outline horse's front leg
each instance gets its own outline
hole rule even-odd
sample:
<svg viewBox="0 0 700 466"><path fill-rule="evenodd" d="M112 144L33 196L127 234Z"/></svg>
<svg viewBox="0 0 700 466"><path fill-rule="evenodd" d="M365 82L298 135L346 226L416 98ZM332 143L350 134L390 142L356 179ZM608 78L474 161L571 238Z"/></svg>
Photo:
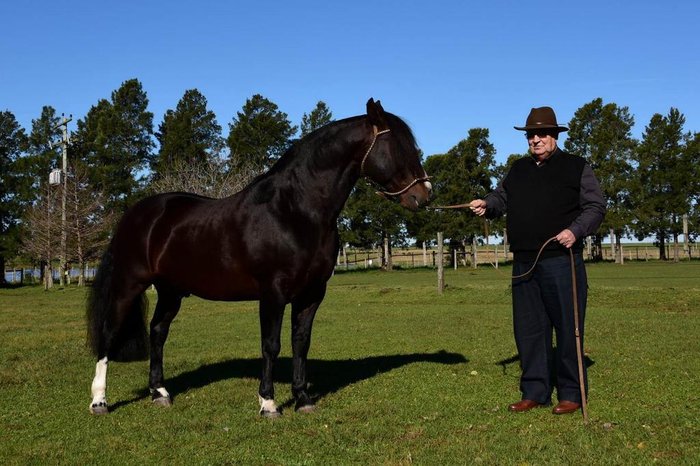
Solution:
<svg viewBox="0 0 700 466"><path fill-rule="evenodd" d="M169 290L163 286L158 286L158 299L152 320L150 324L150 358L149 387L151 394L153 404L159 406L172 406L172 399L164 385L163 362L163 355L164 345L168 335L170 326L180 309L182 298L179 294Z"/></svg>
<svg viewBox="0 0 700 466"><path fill-rule="evenodd" d="M307 367L307 359L310 346L313 321L317 310L325 295L326 287L325 282L323 285L313 288L292 302L292 333L293 367L292 393L295 400L295 410L303 412L310 412L314 410L315 406L313 398L308 394Z"/></svg>
<svg viewBox="0 0 700 466"><path fill-rule="evenodd" d="M261 346L263 361L263 367L259 389L260 415L272 418L280 416L281 412L274 400L274 387L273 383L274 367L280 351L280 336L285 304L278 301L261 299L260 307Z"/></svg>

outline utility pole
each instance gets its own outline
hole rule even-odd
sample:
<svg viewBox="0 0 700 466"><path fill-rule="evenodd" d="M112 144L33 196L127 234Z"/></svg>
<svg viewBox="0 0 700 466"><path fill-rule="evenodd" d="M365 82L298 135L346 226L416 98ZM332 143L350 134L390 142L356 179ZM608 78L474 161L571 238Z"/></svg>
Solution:
<svg viewBox="0 0 700 466"><path fill-rule="evenodd" d="M66 214L67 192L67 162L69 138L68 124L72 119L72 114L67 118L62 114L61 122L55 128L62 127L62 138L61 142L62 150L62 200L61 229L61 238L59 264L59 280L60 286L66 285L67 271L67 223Z"/></svg>

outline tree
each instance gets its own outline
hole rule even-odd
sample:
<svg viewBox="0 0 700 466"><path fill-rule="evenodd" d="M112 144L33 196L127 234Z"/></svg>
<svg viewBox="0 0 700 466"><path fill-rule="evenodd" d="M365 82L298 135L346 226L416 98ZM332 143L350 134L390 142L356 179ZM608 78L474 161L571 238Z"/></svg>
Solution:
<svg viewBox="0 0 700 466"><path fill-rule="evenodd" d="M49 174L53 168L61 168L61 149L57 142L61 135L60 120L53 107L43 106L40 118L32 120L32 130L29 136L27 155L18 160L19 170L26 182L26 191L23 195L26 207L22 220L25 228L22 238L22 252L28 255L31 260L37 262L47 287L51 285L51 261L56 257L52 255L60 249L52 243L60 238L60 202L56 204L63 186L57 187L49 187ZM59 217L54 218L55 211Z"/></svg>
<svg viewBox="0 0 700 466"><path fill-rule="evenodd" d="M332 113L323 101L318 101L315 108L308 114L304 113L302 117L302 120L300 128L301 132L300 138L333 121Z"/></svg>
<svg viewBox="0 0 700 466"><path fill-rule="evenodd" d="M91 108L84 120L79 120L77 124L78 128L73 138L74 142L70 150L73 159L85 164L89 169L89 178L92 189L105 194L105 202L108 210L122 212L132 203L139 194L144 170L152 160L153 139L153 114L147 111L148 100L140 82L134 78L123 83L120 88L111 93L111 101L101 100Z"/></svg>
<svg viewBox="0 0 700 466"><path fill-rule="evenodd" d="M188 192L215 198L221 198L229 196L239 191L252 181L258 172L249 167L242 167L236 172L227 171L224 162L218 158L211 159L191 164L181 159L176 160L173 164L164 169L158 177L149 186L149 190L154 193L175 192Z"/></svg>
<svg viewBox="0 0 700 466"><path fill-rule="evenodd" d="M277 105L260 95L256 94L247 100L242 109L229 125L230 132L227 141L230 152L230 169L236 171L244 167L253 166L259 172L266 170L290 147L290 138L297 132L297 127L291 125L286 113L279 111Z"/></svg>
<svg viewBox="0 0 700 466"><path fill-rule="evenodd" d="M18 169L18 160L21 154L27 149L28 141L25 131L21 127L12 113L4 110L0 115L0 272L0 285L5 283L4 273L6 261L15 256L18 251L20 220L23 204L21 193L24 180L21 173Z"/></svg>
<svg viewBox="0 0 700 466"><path fill-rule="evenodd" d="M607 204L607 212L601 230L610 230L616 241L616 262L621 263L621 237L629 231L628 226L632 219L632 211L630 194L632 173L631 158L637 143L630 134L635 121L627 107L619 107L613 103L603 104L602 98L597 98L577 110L569 124L568 137L564 146L568 152L585 158L593 169L600 183L602 192ZM597 259L602 259L602 250L601 245L603 234L599 231L594 238Z"/></svg>
<svg viewBox="0 0 700 466"><path fill-rule="evenodd" d="M22 244L22 253L40 266L42 280L45 289L51 288L53 284L52 262L56 256L60 246L59 240L61 236L61 215L60 188L53 187L46 183L41 187L36 201L29 206L23 215L24 229Z"/></svg>
<svg viewBox="0 0 700 466"><path fill-rule="evenodd" d="M435 194L433 204L440 205L462 204L476 198L481 198L491 191L495 165L495 149L489 139L489 130L484 128L473 128L468 131L468 136L452 148L445 154L433 155L426 160L425 169L430 174ZM431 221L435 232L442 231L445 237L450 239L450 248L464 250L467 244L472 243L480 236L488 237L489 233L481 219L475 216L467 209L438 211L433 215Z"/></svg>
<svg viewBox="0 0 700 466"><path fill-rule="evenodd" d="M684 151L685 165L689 167L692 171L691 176L690 194L691 202L691 211L689 214L689 239L695 240L700 233L700 132L695 132L686 145Z"/></svg>
<svg viewBox="0 0 700 466"><path fill-rule="evenodd" d="M167 110L159 127L156 137L160 145L159 153L152 163L152 177L157 180L168 168L176 164L185 166L202 164L209 165L214 158L218 158L224 144L221 134L221 127L217 122L215 114L207 108L207 99L196 89L186 91L174 110Z"/></svg>
<svg viewBox="0 0 700 466"><path fill-rule="evenodd" d="M67 186L68 191L67 224L69 260L77 263L79 272L78 281L78 286L84 286L84 272L88 261L98 259L108 240L103 225L110 225L114 223L116 217L115 213L104 208L103 193L93 191L90 185L86 168L79 165L73 167L69 174Z"/></svg>
<svg viewBox="0 0 700 466"><path fill-rule="evenodd" d="M40 118L32 120L32 130L28 139L29 144L26 156L21 159L21 169L24 176L29 178L31 192L28 200L33 201L44 195L45 191L44 187L48 182L49 174L52 169L61 168L61 148L57 142L61 136L61 131L59 127L60 119L52 106L43 106Z"/></svg>
<svg viewBox="0 0 700 466"><path fill-rule="evenodd" d="M671 108L667 116L656 113L645 128L642 141L634 153L634 157L637 168L634 180L633 196L635 209L635 220L633 224L633 231L639 240L654 234L662 261L667 259L665 244L671 236L676 240L682 229L681 221L683 214L690 212L693 195L692 190L697 184L693 176L697 171L696 167L687 165L692 158L684 156L688 144L692 144L690 133L683 134L685 118L676 108Z"/></svg>

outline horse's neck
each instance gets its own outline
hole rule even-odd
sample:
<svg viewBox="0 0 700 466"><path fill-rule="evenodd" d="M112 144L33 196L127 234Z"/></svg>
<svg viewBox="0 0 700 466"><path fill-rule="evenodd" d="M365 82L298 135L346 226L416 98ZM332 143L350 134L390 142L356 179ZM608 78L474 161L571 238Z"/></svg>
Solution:
<svg viewBox="0 0 700 466"><path fill-rule="evenodd" d="M291 176L296 186L301 206L311 206L314 210L318 210L322 216L332 218L334 223L360 176L360 166L362 155L369 145L364 120L355 120L351 122L340 123L339 127L330 129L338 132L332 136L334 140L343 140L342 144L334 143L323 145L310 143L314 147L305 149L303 158L290 165Z"/></svg>

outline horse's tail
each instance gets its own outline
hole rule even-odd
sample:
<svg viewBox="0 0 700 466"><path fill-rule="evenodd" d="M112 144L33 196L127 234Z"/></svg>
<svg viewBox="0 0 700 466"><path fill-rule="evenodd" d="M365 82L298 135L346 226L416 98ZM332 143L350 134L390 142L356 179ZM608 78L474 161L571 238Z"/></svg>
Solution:
<svg viewBox="0 0 700 466"><path fill-rule="evenodd" d="M109 248L103 256L88 296L86 314L87 320L88 344L94 354L99 358L107 356L109 360L120 361L127 361L144 360L148 358L148 337L145 320L148 304L145 294L141 293L131 299L131 304L122 309L118 309L116 305L118 289L115 289L114 276L114 265L112 253Z"/></svg>

